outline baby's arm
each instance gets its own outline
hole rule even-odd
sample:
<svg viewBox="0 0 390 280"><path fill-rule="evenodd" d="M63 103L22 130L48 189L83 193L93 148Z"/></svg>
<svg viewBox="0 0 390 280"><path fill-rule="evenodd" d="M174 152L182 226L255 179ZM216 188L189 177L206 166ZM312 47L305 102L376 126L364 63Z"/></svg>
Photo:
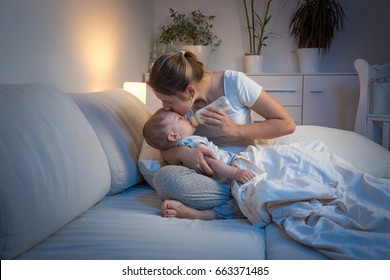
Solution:
<svg viewBox="0 0 390 280"><path fill-rule="evenodd" d="M250 171L245 169L241 169L237 167L228 165L224 162L218 159L205 156L205 160L217 175L229 178L243 184L252 179L256 176L254 173Z"/></svg>
<svg viewBox="0 0 390 280"><path fill-rule="evenodd" d="M245 169L241 169L237 167L228 165L222 161L218 159L212 158L205 156L206 161L214 171L216 174L225 177L235 180L242 184L254 178L256 175L250 171Z"/></svg>

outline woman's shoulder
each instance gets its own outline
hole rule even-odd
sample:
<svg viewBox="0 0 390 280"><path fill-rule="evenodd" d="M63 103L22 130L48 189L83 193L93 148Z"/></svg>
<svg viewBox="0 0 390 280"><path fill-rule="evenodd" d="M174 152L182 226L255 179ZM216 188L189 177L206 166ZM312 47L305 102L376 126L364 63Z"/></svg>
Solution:
<svg viewBox="0 0 390 280"><path fill-rule="evenodd" d="M239 71L230 70L226 70L225 75L224 84L225 94L231 103L236 104L241 104L247 107L252 107L258 98L262 90L262 87L244 73Z"/></svg>
<svg viewBox="0 0 390 280"><path fill-rule="evenodd" d="M224 77L227 78L236 79L244 77L246 77L246 75L242 72L234 70L225 70L224 73Z"/></svg>
<svg viewBox="0 0 390 280"><path fill-rule="evenodd" d="M225 89L228 88L235 88L236 90L240 90L244 88L248 87L248 85L251 85L255 82L244 73L239 71L233 70L225 70L224 73L224 81Z"/></svg>
<svg viewBox="0 0 390 280"><path fill-rule="evenodd" d="M224 79L225 85L229 85L239 87L248 83L248 81L252 81L251 80L245 73L239 71L233 70L225 70L224 73Z"/></svg>

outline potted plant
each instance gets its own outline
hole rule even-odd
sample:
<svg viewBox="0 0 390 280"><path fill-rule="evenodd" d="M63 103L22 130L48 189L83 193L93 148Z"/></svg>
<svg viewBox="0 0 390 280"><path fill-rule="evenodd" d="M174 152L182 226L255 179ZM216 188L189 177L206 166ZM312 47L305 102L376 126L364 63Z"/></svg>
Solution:
<svg viewBox="0 0 390 280"><path fill-rule="evenodd" d="M187 14L183 14L170 8L170 18L172 19L172 23L161 27L162 31L161 35L159 39L162 44L172 44L181 43L181 49L191 51L197 55L199 59L201 59L205 65L207 65L208 59L208 55L220 45L222 41L212 31L213 26L212 22L216 16L205 16L199 9Z"/></svg>
<svg viewBox="0 0 390 280"><path fill-rule="evenodd" d="M263 72L263 61L262 48L267 46L266 41L270 35L275 34L271 32L267 32L266 28L271 19L272 15L269 14L270 3L274 0L266 0L265 7L265 11L262 17L256 12L254 5L254 0L251 0L249 8L247 1L243 0L244 7L245 9L246 27L248 34L248 41L249 51L245 55L244 60L244 64L245 72L252 73Z"/></svg>
<svg viewBox="0 0 390 280"><path fill-rule="evenodd" d="M297 7L291 18L289 27L290 31L290 36L294 37L298 45L298 49L297 51L300 70L302 72L319 72L319 65L320 55L328 51L337 32L343 30L343 21L345 18L345 14L343 9L338 0L298 0ZM311 56L314 60L312 65L305 57L305 53Z"/></svg>

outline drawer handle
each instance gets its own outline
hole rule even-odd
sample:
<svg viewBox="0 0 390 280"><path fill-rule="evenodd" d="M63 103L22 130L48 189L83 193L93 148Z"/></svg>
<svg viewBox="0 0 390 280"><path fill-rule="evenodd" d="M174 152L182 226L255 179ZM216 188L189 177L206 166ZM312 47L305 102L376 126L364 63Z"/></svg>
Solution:
<svg viewBox="0 0 390 280"><path fill-rule="evenodd" d="M293 93L297 91L293 89L264 89L268 92L275 92L273 93L278 92L284 92Z"/></svg>
<svg viewBox="0 0 390 280"><path fill-rule="evenodd" d="M322 93L325 92L321 89L312 89L311 88L310 93Z"/></svg>

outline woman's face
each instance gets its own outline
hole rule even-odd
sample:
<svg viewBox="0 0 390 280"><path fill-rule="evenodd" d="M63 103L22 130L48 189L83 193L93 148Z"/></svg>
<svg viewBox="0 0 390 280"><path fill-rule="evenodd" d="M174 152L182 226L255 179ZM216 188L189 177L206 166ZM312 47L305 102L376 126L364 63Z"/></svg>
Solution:
<svg viewBox="0 0 390 280"><path fill-rule="evenodd" d="M159 93L155 93L157 97L158 98L162 101L162 105L165 111L166 110L171 110L183 116L187 114L188 110L189 112L191 108L193 104L193 103L190 97L188 95L188 99L185 100L177 96L160 94Z"/></svg>

